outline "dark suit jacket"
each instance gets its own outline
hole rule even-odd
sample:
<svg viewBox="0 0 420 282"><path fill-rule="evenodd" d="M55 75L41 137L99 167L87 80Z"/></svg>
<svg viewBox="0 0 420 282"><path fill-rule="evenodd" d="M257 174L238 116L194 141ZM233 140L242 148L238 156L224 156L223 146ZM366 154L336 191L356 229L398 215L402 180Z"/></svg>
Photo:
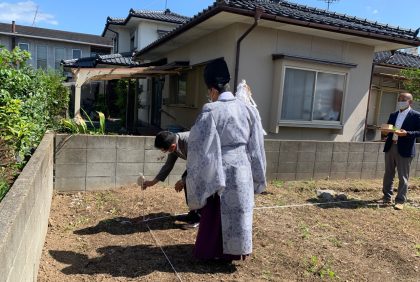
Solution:
<svg viewBox="0 0 420 282"><path fill-rule="evenodd" d="M414 157L416 153L415 146L416 138L420 136L420 113L411 109L408 113L401 127L403 129L407 131L407 136L403 137L399 136L397 145L399 154L403 157ZM392 143L392 137L393 133L389 133L386 140L384 148L384 152L388 152L391 147ZM395 126L396 120L398 115L398 111L391 114L388 120L388 124L391 124Z"/></svg>

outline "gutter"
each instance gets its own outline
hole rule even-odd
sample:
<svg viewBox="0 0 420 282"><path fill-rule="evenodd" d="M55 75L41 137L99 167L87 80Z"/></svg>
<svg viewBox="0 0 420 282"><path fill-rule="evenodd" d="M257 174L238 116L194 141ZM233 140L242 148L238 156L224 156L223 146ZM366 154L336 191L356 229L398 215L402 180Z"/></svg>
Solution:
<svg viewBox="0 0 420 282"><path fill-rule="evenodd" d="M264 11L261 7L257 7L255 11L254 18L254 22L252 26L247 30L245 32L237 41L236 46L235 70L234 89L235 90L238 84L239 63L240 59L240 51L241 43L250 32L257 26L260 19Z"/></svg>
<svg viewBox="0 0 420 282"><path fill-rule="evenodd" d="M114 53L118 53L119 45L119 33L109 28L106 29L114 33L116 36L115 36L117 44L116 42L116 47L115 49L117 50L114 50ZM114 46L113 47L114 49Z"/></svg>

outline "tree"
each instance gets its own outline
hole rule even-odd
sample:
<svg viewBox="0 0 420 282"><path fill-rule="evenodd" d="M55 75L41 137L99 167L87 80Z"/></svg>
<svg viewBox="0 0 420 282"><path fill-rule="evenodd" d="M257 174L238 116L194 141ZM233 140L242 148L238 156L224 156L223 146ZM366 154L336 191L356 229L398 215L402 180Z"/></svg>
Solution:
<svg viewBox="0 0 420 282"><path fill-rule="evenodd" d="M420 101L420 69L404 69L400 71L401 77L402 75L405 79L403 82L404 88L413 95L414 100L419 101Z"/></svg>

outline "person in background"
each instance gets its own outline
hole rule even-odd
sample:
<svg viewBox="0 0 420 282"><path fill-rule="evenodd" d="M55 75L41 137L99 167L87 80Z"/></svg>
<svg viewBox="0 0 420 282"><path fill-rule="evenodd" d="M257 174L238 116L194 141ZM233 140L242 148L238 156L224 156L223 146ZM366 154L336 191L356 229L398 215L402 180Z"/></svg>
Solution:
<svg viewBox="0 0 420 282"><path fill-rule="evenodd" d="M204 105L202 110L190 132L189 141L189 153L187 161L187 170L188 204L191 209L200 209L201 218L193 255L200 260L221 260L229 262L236 260L243 259L252 252L252 228L254 201L254 194L263 192L266 186L266 161L264 147L264 133L257 109L236 98L229 90L229 84L230 76L226 63L222 58L211 62L204 69L204 79L208 89L209 98L212 102Z"/></svg>
<svg viewBox="0 0 420 282"><path fill-rule="evenodd" d="M398 111L391 114L388 120L388 124L392 124L396 130L394 133L388 133L384 148L385 156L385 171L383 179L383 203L387 205L392 205L393 183L396 168L397 170L399 179L398 192L396 196L394 208L398 210L402 210L407 199L408 183L411 163L416 153L415 147L416 137L420 137L420 113L412 109L413 98L410 93L400 93L398 99Z"/></svg>
<svg viewBox="0 0 420 282"><path fill-rule="evenodd" d="M186 160L188 152L188 142L189 132L174 133L167 131L160 131L156 137L154 146L163 152L168 153L167 160L153 180L144 181L143 189L153 186L160 181L164 181L168 176L172 170L178 158ZM181 215L177 216L177 220L184 221L190 224L183 227L189 228L193 228L197 227L200 219L199 211L191 209L187 215ZM186 182L187 170L182 174L182 178L175 184L175 190L178 192L184 190L186 200L187 202L187 189L185 184Z"/></svg>

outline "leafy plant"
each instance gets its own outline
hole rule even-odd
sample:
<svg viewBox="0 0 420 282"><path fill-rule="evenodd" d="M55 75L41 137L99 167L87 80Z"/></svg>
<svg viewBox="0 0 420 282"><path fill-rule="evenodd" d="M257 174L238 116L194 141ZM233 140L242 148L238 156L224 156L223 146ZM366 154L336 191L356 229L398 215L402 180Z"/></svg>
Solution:
<svg viewBox="0 0 420 282"><path fill-rule="evenodd" d="M85 115L92 129L90 131L84 119L80 116L78 116L73 119L62 119L61 122L61 130L72 134L105 134L105 116L102 112L97 112L100 118L100 123L98 128L96 128L93 122L83 109L82 110L82 111Z"/></svg>
<svg viewBox="0 0 420 282"><path fill-rule="evenodd" d="M322 263L320 259L316 256L312 256L307 264L307 268L306 268L308 272L323 278L327 276L330 278L336 278L336 275L329 264L329 262Z"/></svg>
<svg viewBox="0 0 420 282"><path fill-rule="evenodd" d="M413 95L414 100L420 100L420 69L404 69L400 71L400 73L405 79L403 82L404 88Z"/></svg>

